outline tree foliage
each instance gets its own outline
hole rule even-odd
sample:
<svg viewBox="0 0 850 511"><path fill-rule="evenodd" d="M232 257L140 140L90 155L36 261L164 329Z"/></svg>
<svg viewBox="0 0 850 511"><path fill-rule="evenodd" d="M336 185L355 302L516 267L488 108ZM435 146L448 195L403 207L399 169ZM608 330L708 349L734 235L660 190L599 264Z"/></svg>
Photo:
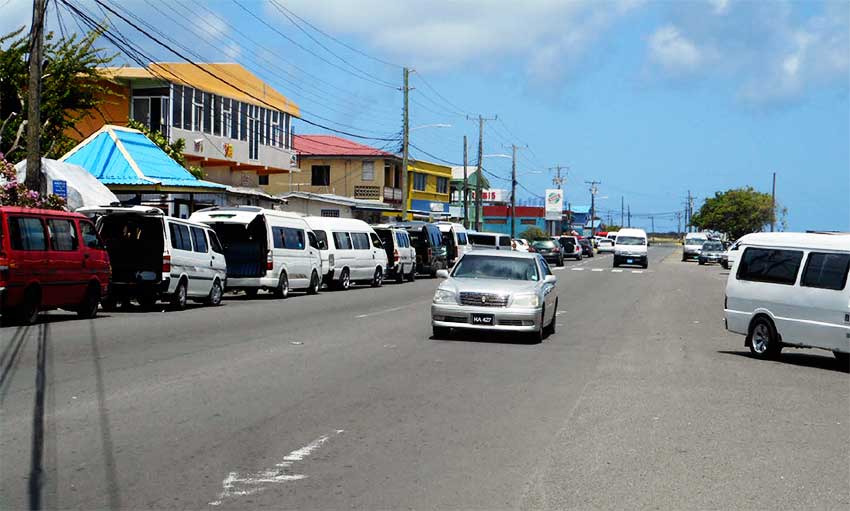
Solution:
<svg viewBox="0 0 850 511"><path fill-rule="evenodd" d="M760 231L775 218L776 211L772 208L771 194L759 192L750 187L745 188L732 189L722 192L716 192L714 197L708 198L698 212L692 218L691 224L703 230L711 230L725 233L732 239L736 239L748 233ZM784 217L787 211L777 206L777 210L782 217L781 223L784 227Z"/></svg>
<svg viewBox="0 0 850 511"><path fill-rule="evenodd" d="M0 152L0 206L17 206L48 209L62 210L66 208L66 201L61 197L53 194L41 195L36 191L29 190L25 185L17 180L17 175L15 167L5 159L4 155Z"/></svg>
<svg viewBox="0 0 850 511"><path fill-rule="evenodd" d="M544 239L548 239L549 237L547 233L541 229L535 226L533 226L520 233L520 237L530 242L537 240Z"/></svg>
<svg viewBox="0 0 850 511"><path fill-rule="evenodd" d="M199 179L204 179L204 173L201 167L193 166L187 166L187 162L184 154L185 146L185 140L181 138L173 142L169 142L168 138L159 130L150 130L147 126L140 122L133 120L128 120L128 127L140 131L144 134L170 157L183 167L187 168L190 173L195 177Z"/></svg>
<svg viewBox="0 0 850 511"><path fill-rule="evenodd" d="M58 38L51 32L45 35L41 93L41 145L43 157L59 157L69 150L77 143L66 134L70 132L78 132L75 127L78 122L93 115L110 95L114 94L107 86L97 67L110 64L113 58L93 46L100 33L93 31L81 37L75 34ZM26 153L26 126L28 111L28 63L29 37L22 29L0 36L0 149L11 162L23 159Z"/></svg>

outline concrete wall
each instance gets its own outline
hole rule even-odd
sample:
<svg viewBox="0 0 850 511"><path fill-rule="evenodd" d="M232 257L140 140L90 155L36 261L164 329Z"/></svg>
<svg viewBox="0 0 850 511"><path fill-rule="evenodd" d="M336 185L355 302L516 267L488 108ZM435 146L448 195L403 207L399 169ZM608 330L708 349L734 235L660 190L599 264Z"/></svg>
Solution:
<svg viewBox="0 0 850 511"><path fill-rule="evenodd" d="M255 160L249 159L248 142L240 140L191 131L179 128L171 127L171 140L184 139L185 143L184 153L188 156L230 161L247 165L259 165L275 169L289 169L294 167L294 151L283 148L266 146L260 143L258 153L259 158ZM232 146L232 156L227 156L227 145ZM196 147L195 141L199 141Z"/></svg>
<svg viewBox="0 0 850 511"><path fill-rule="evenodd" d="M386 160L382 158L317 158L301 156L299 165L301 172L292 173L292 186L291 191L302 191L316 193L330 193L343 196L355 197L355 186L377 187L377 197L371 197L377 200L383 200L383 189L386 185L384 179L384 167ZM269 175L269 185L262 187L266 193L274 195L290 192L290 176L286 174ZM330 184L326 186L312 186L312 169L314 165L330 165ZM374 180L366 181L362 180L362 166L364 161L372 161L374 166ZM390 164L397 165L394 161L390 160Z"/></svg>
<svg viewBox="0 0 850 511"><path fill-rule="evenodd" d="M308 200L301 198L292 197L288 199L288 204L281 206L281 210L294 212L312 216L322 216L322 210L335 210L339 211L339 216L343 218L351 218L352 214L351 208L347 206L315 200Z"/></svg>

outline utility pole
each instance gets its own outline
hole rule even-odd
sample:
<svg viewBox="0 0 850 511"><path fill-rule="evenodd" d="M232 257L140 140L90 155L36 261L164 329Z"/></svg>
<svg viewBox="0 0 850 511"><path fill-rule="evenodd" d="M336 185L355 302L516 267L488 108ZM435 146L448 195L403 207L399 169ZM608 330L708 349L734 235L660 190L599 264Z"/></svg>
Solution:
<svg viewBox="0 0 850 511"><path fill-rule="evenodd" d="M677 237L681 237L681 226L682 212L676 212L675 215L677 219Z"/></svg>
<svg viewBox="0 0 850 511"><path fill-rule="evenodd" d="M593 180L591 181L586 181L586 183L590 185L591 199L591 215L590 219L591 227L591 236L595 236L595 196L598 192L597 184L603 184L599 181Z"/></svg>
<svg viewBox="0 0 850 511"><path fill-rule="evenodd" d="M776 183L776 172L773 172L773 178L771 200L771 232L774 232L775 226L775 211L776 213L775 205Z"/></svg>
<svg viewBox="0 0 850 511"><path fill-rule="evenodd" d="M563 185L566 180L566 172L563 178L561 175L561 169L569 170L569 166L556 165L547 169L551 171L556 171L556 177L553 177L552 184L556 186L561 190L562 198L564 195ZM568 207L568 230L572 230L572 214L571 209L572 208ZM552 232L551 234L559 235L559 232ZM553 231L558 230L553 228ZM564 229L559 229L562 231Z"/></svg>
<svg viewBox="0 0 850 511"><path fill-rule="evenodd" d="M497 115L492 118L486 118L480 115L478 116L479 126L478 157L477 160L477 177L475 203L475 230L481 230L481 221L482 185L483 172L482 168L483 160L483 140L484 122L495 120L499 117ZM471 119L467 114L467 120Z"/></svg>
<svg viewBox="0 0 850 511"><path fill-rule="evenodd" d="M408 213L408 181L409 151L409 77L410 69L406 67L403 70L403 134L402 157L401 188L401 203L402 221L406 221Z"/></svg>
<svg viewBox="0 0 850 511"><path fill-rule="evenodd" d="M621 196L621 216L620 225L623 226L624 224L624 196Z"/></svg>
<svg viewBox="0 0 850 511"><path fill-rule="evenodd" d="M43 35L44 21L46 6L46 0L33 0L33 14L29 40L29 67L27 137L27 172L25 182L28 189L44 194L44 190L41 168L40 139L40 106L42 65Z"/></svg>
<svg viewBox="0 0 850 511"><path fill-rule="evenodd" d="M628 227L631 228L631 219L630 206L629 204L627 212L628 218Z"/></svg>
<svg viewBox="0 0 850 511"><path fill-rule="evenodd" d="M654 216L650 216L651 224L651 234L653 234L655 233L654 220Z"/></svg>
<svg viewBox="0 0 850 511"><path fill-rule="evenodd" d="M516 170L516 158L517 148L521 149L524 147L519 147L515 144L511 144L512 156L511 190L510 222L510 231L512 239L516 237L515 226L515 221L516 217L515 213L516 203L516 187L517 183Z"/></svg>
<svg viewBox="0 0 850 511"><path fill-rule="evenodd" d="M688 193L686 209L686 232L691 232L692 205L693 203L690 190L688 190Z"/></svg>
<svg viewBox="0 0 850 511"><path fill-rule="evenodd" d="M468 157L468 149L467 136L464 134L463 141L464 146L463 151L463 187L462 191L463 213L463 222L464 228L469 228L468 201L468 175L467 171Z"/></svg>

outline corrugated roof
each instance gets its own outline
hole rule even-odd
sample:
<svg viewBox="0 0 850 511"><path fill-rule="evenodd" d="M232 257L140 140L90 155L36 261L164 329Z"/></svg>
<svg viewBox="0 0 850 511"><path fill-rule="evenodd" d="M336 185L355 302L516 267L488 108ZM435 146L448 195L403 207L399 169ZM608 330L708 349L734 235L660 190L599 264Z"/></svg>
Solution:
<svg viewBox="0 0 850 511"><path fill-rule="evenodd" d="M233 63L171 63L159 62L150 64L147 69L138 67L104 68L104 74L112 78L138 79L147 78L163 78L175 83L192 87L214 94L267 108L272 107L300 118L300 110L297 105L239 64Z"/></svg>
<svg viewBox="0 0 850 511"><path fill-rule="evenodd" d="M391 158L397 157L394 154L384 151L343 138L331 135L295 135L293 138L293 146L296 152L302 155L313 156L377 156Z"/></svg>
<svg viewBox="0 0 850 511"><path fill-rule="evenodd" d="M109 125L105 125L66 154L59 160L81 166L106 185L127 185L224 189L225 185L199 180L171 158L142 133L132 129Z"/></svg>

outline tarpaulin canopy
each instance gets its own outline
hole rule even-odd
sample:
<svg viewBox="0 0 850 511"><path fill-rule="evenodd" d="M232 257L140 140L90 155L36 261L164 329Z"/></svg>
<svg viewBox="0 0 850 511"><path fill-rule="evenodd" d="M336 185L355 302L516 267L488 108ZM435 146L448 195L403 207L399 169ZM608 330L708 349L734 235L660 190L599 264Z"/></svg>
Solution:
<svg viewBox="0 0 850 511"><path fill-rule="evenodd" d="M77 165L50 159L42 158L41 163L42 173L46 179L46 189L48 193L56 193L64 188L68 207L72 212L81 207L101 206L119 202L118 198L108 188L85 169ZM26 178L27 168L26 159L15 165L18 181L23 182Z"/></svg>

